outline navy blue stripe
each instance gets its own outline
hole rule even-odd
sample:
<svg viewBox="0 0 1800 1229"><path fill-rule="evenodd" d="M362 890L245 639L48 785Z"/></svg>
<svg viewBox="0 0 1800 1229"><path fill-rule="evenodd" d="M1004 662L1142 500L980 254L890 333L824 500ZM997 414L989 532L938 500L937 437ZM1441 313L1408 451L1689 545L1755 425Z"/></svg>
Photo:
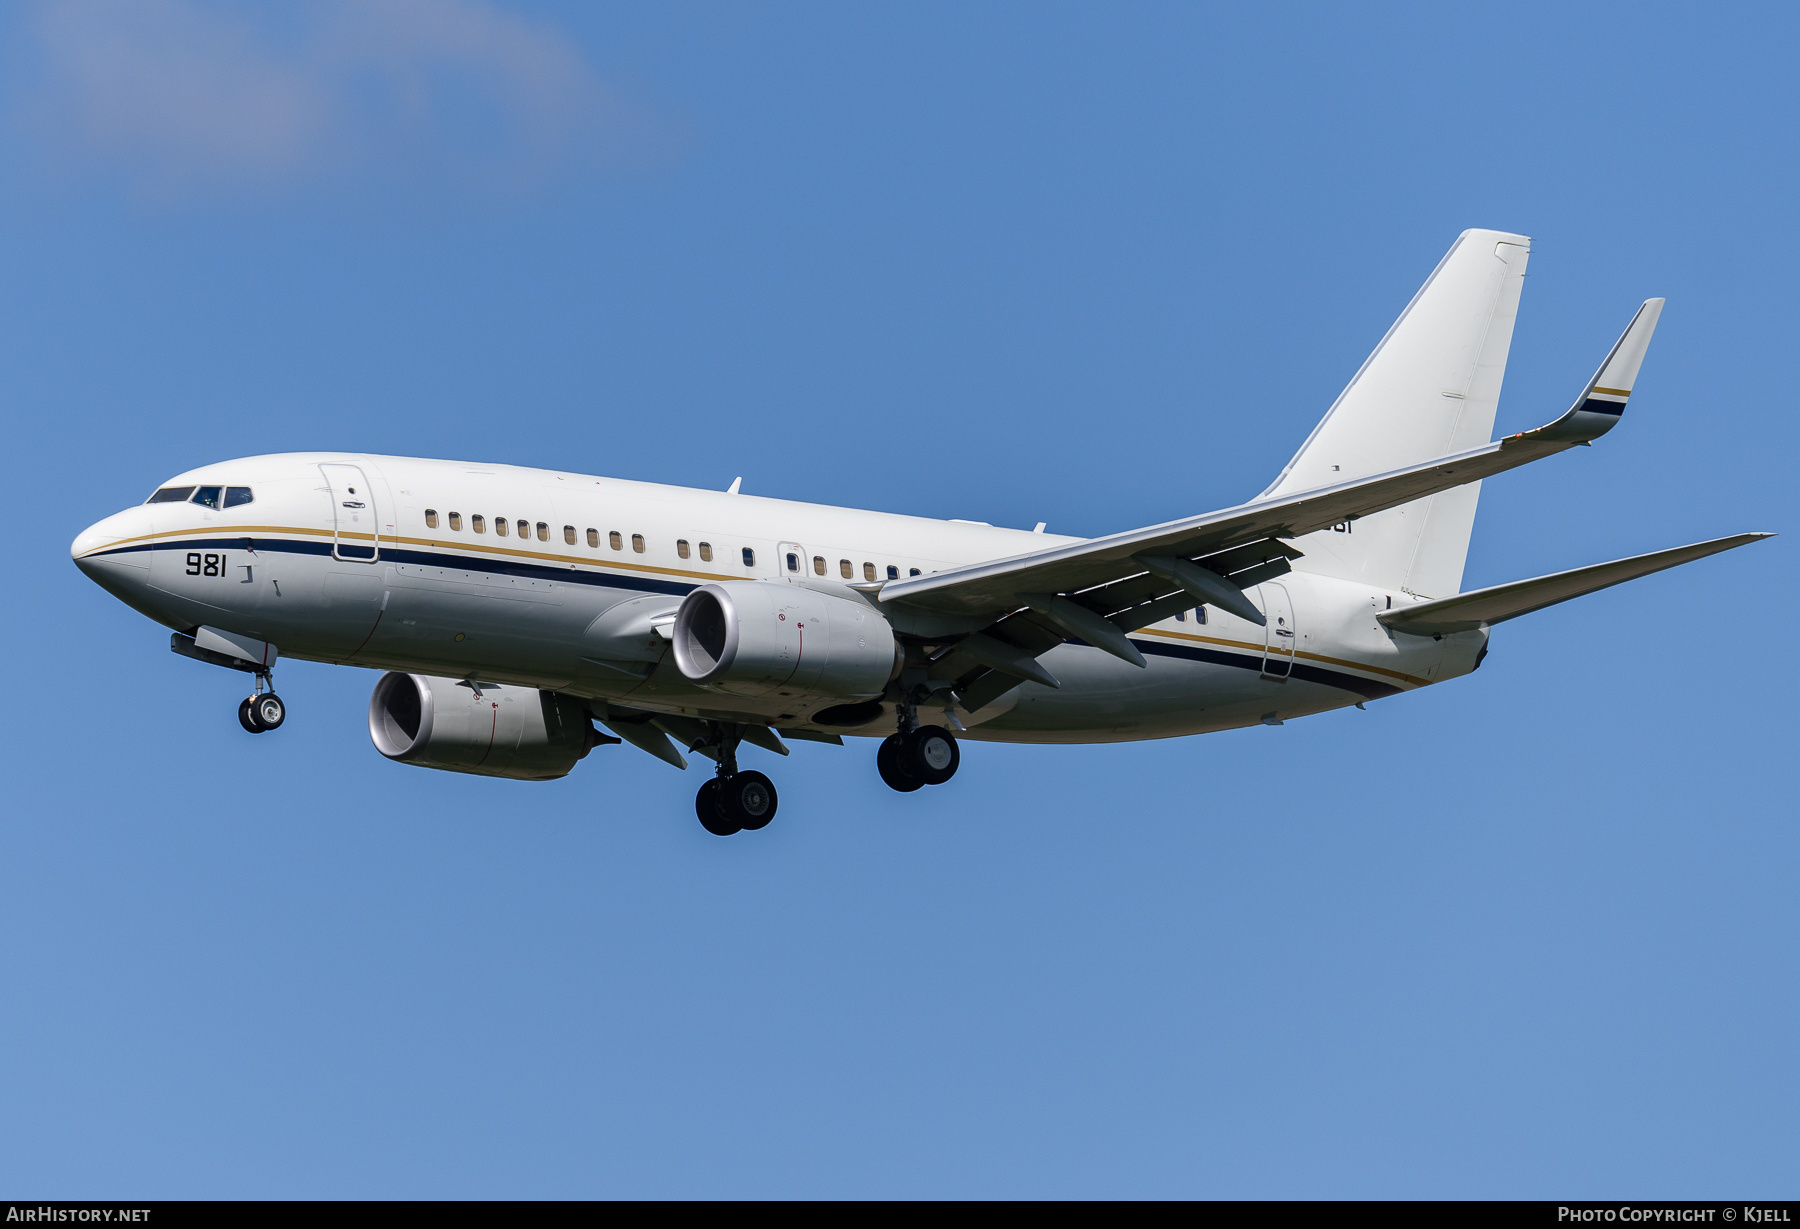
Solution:
<svg viewBox="0 0 1800 1229"><path fill-rule="evenodd" d="M1158 641L1132 640L1133 644L1146 654L1164 656L1262 672L1263 658L1259 655L1249 655L1187 645L1176 645ZM1403 690L1397 686L1365 679L1355 675L1302 663L1296 660L1291 666L1290 677L1337 688L1361 695L1368 699L1377 699L1396 694Z"/></svg>
<svg viewBox="0 0 1800 1229"><path fill-rule="evenodd" d="M384 562L398 562L435 567L451 567L510 576L680 596L696 588L696 584L609 573L586 572L507 559L466 556L387 548L381 557ZM246 537L240 536L185 540L121 547L95 553L102 556L159 550L248 548L246 543L255 543L254 550L331 557L331 542ZM1135 639L1131 642L1148 655L1163 656L1258 671L1262 671L1262 657L1193 646ZM1295 661L1289 676L1376 699L1399 693L1403 688Z"/></svg>
<svg viewBox="0 0 1800 1229"><path fill-rule="evenodd" d="M1577 407L1580 411L1592 413L1600 413L1615 417L1621 416L1625 408L1626 403L1602 400L1596 398L1588 397Z"/></svg>
<svg viewBox="0 0 1800 1229"><path fill-rule="evenodd" d="M697 583L659 580L631 575L588 572L509 559L474 557L384 547L380 562L393 562L432 567L447 568L597 587L608 587L681 596L697 587ZM282 553L331 557L333 545L329 542L235 536L226 538L184 540L135 545L96 552L100 556L143 552L165 549L173 551L192 549L251 549L258 553Z"/></svg>
<svg viewBox="0 0 1800 1229"><path fill-rule="evenodd" d="M481 558L477 560L458 555L453 556L400 549L384 549L382 560L431 567L458 567L467 570L557 582L619 588L681 596L698 587L697 582L667 581L627 574L584 572L566 567L547 566L518 560Z"/></svg>

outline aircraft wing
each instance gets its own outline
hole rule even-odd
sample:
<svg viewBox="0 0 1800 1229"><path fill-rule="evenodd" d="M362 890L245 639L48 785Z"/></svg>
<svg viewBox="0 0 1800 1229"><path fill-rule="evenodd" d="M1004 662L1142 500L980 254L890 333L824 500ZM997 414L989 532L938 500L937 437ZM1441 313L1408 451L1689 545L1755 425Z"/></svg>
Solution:
<svg viewBox="0 0 1800 1229"><path fill-rule="evenodd" d="M1454 488L1592 441L1617 425L1664 300L1647 300L1571 409L1551 424L1473 449L1414 466L1175 521L1008 558L887 582L878 592L881 603L901 603L948 615L997 618L1022 606L1049 607L1059 595L1077 595L1148 573L1169 575L1174 582L1151 587L1165 593L1178 586L1205 602L1214 598L1200 595L1222 577L1238 595L1238 604L1254 612L1240 590L1287 570L1286 561L1299 553L1279 542ZM1064 629L1096 643L1064 599L1058 616L1039 610ZM1129 604L1105 611L1089 600L1077 603L1101 616L1125 612ZM1143 603L1144 595L1134 591L1113 595ZM1229 593L1222 593L1221 608L1233 609Z"/></svg>

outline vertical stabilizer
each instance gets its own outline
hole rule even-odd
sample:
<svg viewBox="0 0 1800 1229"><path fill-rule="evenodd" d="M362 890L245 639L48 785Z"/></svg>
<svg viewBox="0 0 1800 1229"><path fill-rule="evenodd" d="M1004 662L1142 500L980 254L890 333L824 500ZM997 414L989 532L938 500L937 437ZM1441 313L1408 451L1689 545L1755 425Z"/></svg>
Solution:
<svg viewBox="0 0 1800 1229"><path fill-rule="evenodd" d="M1284 495L1399 469L1488 443L1491 436L1529 251L1528 237L1489 230L1465 231L1264 496ZM1435 598L1458 593L1480 489L1477 482L1306 536L1296 542L1307 555L1295 567Z"/></svg>

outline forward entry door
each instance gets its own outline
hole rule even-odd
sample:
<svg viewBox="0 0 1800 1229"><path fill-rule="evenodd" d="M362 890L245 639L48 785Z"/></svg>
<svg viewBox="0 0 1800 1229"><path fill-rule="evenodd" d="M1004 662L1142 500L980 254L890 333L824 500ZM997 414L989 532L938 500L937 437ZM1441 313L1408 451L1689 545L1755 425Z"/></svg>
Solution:
<svg viewBox="0 0 1800 1229"><path fill-rule="evenodd" d="M1298 637L1290 597L1284 586L1276 583L1265 583L1260 586L1263 609L1267 622L1265 628L1266 642L1262 673L1264 677L1285 681L1291 674Z"/></svg>
<svg viewBox="0 0 1800 1229"><path fill-rule="evenodd" d="M373 489L360 467L347 464L320 464L330 490L334 519L333 556L340 560L374 564L378 558L378 510Z"/></svg>

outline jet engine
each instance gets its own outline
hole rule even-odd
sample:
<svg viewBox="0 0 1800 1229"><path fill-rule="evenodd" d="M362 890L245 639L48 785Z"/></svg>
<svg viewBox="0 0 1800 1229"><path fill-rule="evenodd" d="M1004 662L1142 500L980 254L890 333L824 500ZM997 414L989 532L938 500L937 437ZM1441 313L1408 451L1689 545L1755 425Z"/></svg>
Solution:
<svg viewBox="0 0 1800 1229"><path fill-rule="evenodd" d="M815 591L799 585L762 581L731 581L704 585L690 592L679 608L672 632L676 664L684 678L718 692L745 697L788 697L866 699L880 696L902 661L891 628L878 612L861 602Z"/></svg>
<svg viewBox="0 0 1800 1229"><path fill-rule="evenodd" d="M375 746L387 758L416 766L520 780L550 780L566 776L599 739L581 702L561 694L523 687L480 684L478 690L465 681L389 671L377 682L369 706L369 730Z"/></svg>

